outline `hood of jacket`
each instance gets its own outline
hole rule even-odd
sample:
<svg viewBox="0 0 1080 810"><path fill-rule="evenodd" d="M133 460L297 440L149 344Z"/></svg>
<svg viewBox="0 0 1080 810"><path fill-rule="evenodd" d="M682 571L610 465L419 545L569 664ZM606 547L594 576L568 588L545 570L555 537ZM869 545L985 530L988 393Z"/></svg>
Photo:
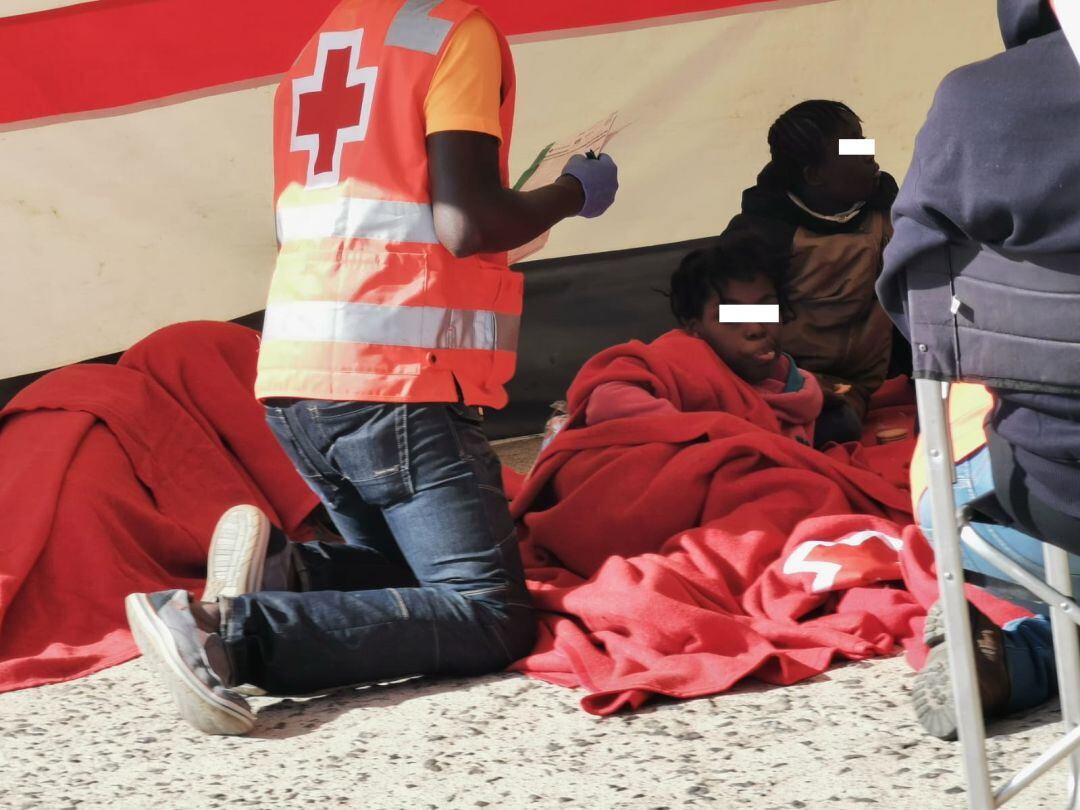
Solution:
<svg viewBox="0 0 1080 810"><path fill-rule="evenodd" d="M1003 40L1006 48L1018 47L1033 39L1058 30L1060 26L1048 0L998 0L998 18Z"/></svg>

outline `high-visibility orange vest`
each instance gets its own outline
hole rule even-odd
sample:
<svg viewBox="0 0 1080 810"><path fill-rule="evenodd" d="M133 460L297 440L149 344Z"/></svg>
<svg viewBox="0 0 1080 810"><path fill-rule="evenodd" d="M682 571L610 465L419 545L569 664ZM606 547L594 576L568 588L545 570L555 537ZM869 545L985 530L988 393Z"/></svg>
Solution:
<svg viewBox="0 0 1080 810"><path fill-rule="evenodd" d="M460 0L346 0L335 9L298 58L278 89L275 104L275 196L280 248L268 300L256 384L256 396L385 402L446 402L458 400L458 386L466 404L500 407L506 403L505 383L513 376L522 303L522 276L508 268L505 252L458 259L440 244L434 229L426 148L424 103L435 69L456 27L477 8ZM505 184L515 96L515 77L509 48L502 34L501 172Z"/></svg>

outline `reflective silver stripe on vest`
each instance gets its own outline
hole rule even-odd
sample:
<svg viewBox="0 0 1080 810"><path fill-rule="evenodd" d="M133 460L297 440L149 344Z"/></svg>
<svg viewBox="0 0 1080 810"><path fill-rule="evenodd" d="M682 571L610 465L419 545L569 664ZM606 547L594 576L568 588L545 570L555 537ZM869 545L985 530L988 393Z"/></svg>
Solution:
<svg viewBox="0 0 1080 810"><path fill-rule="evenodd" d="M277 212L278 240L283 245L293 241L329 238L365 238L384 241L438 244L431 206L427 204L355 198L342 198L336 202L307 206L280 206Z"/></svg>
<svg viewBox="0 0 1080 810"><path fill-rule="evenodd" d="M315 301L275 304L267 307L263 331L263 340L374 344L433 349L471 349L512 351L516 349L520 324L519 316L480 310L456 310L431 307L397 307L366 304Z"/></svg>
<svg viewBox="0 0 1080 810"><path fill-rule="evenodd" d="M430 12L443 0L408 0L395 17L386 36L385 44L427 53L434 55L439 52L452 26L450 21L431 17Z"/></svg>

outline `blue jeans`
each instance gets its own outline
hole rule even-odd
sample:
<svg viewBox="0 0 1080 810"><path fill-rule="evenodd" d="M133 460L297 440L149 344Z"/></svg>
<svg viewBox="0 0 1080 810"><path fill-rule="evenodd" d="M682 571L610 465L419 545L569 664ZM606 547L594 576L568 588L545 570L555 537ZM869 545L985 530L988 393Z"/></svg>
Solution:
<svg viewBox="0 0 1080 810"><path fill-rule="evenodd" d="M967 579L995 595L1022 606L1038 615L1009 622L1004 627L1005 651L1011 686L1009 711L1027 709L1041 704L1057 693L1057 683L1048 607L1024 589L1008 580L1004 572L972 553L962 544L962 560ZM1028 535L1008 526L974 522L970 525L979 536L1036 576L1044 577L1042 543ZM957 464L954 496L958 507L994 490L989 449L985 448ZM932 543L933 535L930 523L930 500L928 491L920 497L918 518L921 530ZM1080 558L1070 555L1069 559L1075 593L1080 593Z"/></svg>
<svg viewBox="0 0 1080 810"><path fill-rule="evenodd" d="M531 651L536 632L513 523L502 486L500 463L486 440L479 411L459 404L388 404L352 402L299 401L284 407L267 407L267 422L303 477L320 498L348 545L312 543L295 548L305 592L257 592L224 602L222 635L233 667L232 677L278 694L301 694L339 686L419 674L478 674L498 670ZM368 589L373 569L403 569L409 586Z"/></svg>

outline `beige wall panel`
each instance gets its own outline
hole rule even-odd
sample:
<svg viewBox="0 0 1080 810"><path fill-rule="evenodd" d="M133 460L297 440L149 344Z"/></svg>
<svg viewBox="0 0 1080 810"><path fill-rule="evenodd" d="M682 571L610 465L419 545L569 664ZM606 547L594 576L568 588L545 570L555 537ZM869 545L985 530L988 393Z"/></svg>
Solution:
<svg viewBox="0 0 1080 810"><path fill-rule="evenodd" d="M867 137L876 137L879 163L901 181L910 160L913 142L941 78L951 69L1002 50L994 2L987 0L835 0L779 10L743 12L688 23L514 46L520 89L514 146L514 166L523 166L546 143L561 139L618 110L623 128L609 149L620 165L621 197L601 221L571 220L555 230L540 258L677 241L713 234L737 212L741 193L768 159L766 136L769 125L785 108L807 98L833 98L847 102L864 120Z"/></svg>
<svg viewBox="0 0 1080 810"><path fill-rule="evenodd" d="M620 162L623 191L615 207L598 221L572 220L556 228L540 258L677 241L716 233L737 210L739 196L766 160L765 132L777 113L804 97L845 99L864 119L884 167L901 178L936 84L949 69L1000 50L993 3L985 0L835 0L780 10L748 12L674 25L514 45L520 88L513 163L515 178L546 143L565 139L618 111L621 128L609 148ZM0 278L0 378L34 371L122 349L161 325L197 318L228 319L262 308L273 264L271 119L273 87L263 87L95 119L0 133L0 242L6 247Z"/></svg>
<svg viewBox="0 0 1080 810"><path fill-rule="evenodd" d="M0 11L0 18L4 17L43 11L70 6L82 4L91 0L4 0L3 7Z"/></svg>
<svg viewBox="0 0 1080 810"><path fill-rule="evenodd" d="M271 116L273 88L264 87L121 115L0 133L0 173L5 181L0 199L0 241L5 247L0 284L0 377L59 365L121 349L163 325L188 319L228 319L262 308L272 269L275 247L272 202Z"/></svg>

